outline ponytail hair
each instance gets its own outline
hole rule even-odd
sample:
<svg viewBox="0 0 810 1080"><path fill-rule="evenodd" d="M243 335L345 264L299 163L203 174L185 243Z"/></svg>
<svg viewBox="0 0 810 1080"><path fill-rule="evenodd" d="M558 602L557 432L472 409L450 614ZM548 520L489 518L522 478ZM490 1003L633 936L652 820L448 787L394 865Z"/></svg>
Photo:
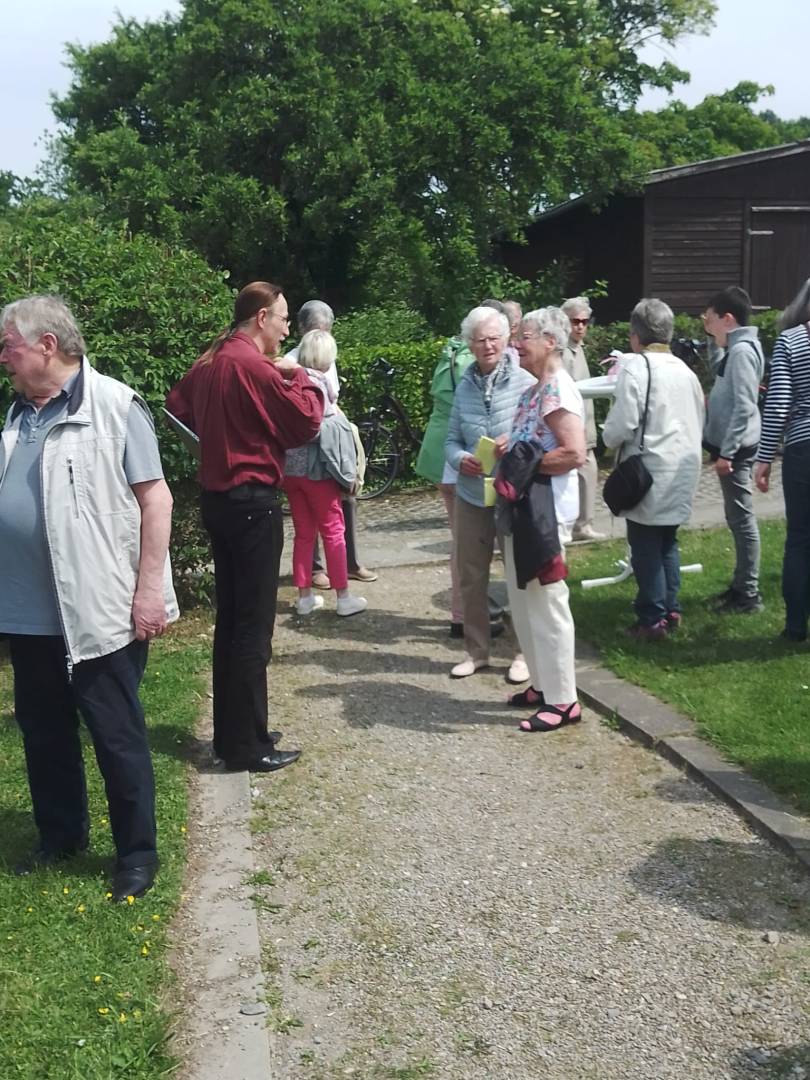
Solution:
<svg viewBox="0 0 810 1080"><path fill-rule="evenodd" d="M265 281L256 281L248 284L237 295L234 305L234 316L229 326L216 337L197 361L201 364L210 364L215 358L222 346L230 339L263 308L271 308L282 293L280 286Z"/></svg>

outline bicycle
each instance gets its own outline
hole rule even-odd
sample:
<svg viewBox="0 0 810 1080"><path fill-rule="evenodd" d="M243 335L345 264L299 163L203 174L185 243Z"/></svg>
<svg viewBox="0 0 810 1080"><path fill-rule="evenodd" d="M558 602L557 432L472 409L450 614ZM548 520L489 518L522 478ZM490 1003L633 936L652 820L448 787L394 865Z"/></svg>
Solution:
<svg viewBox="0 0 810 1080"><path fill-rule="evenodd" d="M357 425L366 458L365 482L357 498L364 500L375 498L388 491L399 473L407 454L418 451L422 441L422 432L412 424L405 408L392 392L397 371L385 358L378 357L371 366L371 373L382 383L382 390L378 400Z"/></svg>

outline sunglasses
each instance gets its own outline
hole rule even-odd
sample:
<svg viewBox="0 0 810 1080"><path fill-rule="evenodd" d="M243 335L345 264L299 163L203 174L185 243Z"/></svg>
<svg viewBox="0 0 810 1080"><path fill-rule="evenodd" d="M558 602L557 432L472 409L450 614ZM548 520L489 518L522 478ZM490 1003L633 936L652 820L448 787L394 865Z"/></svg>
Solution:
<svg viewBox="0 0 810 1080"><path fill-rule="evenodd" d="M584 326L588 326L590 322L590 317L586 318L571 318L569 322L573 325Z"/></svg>

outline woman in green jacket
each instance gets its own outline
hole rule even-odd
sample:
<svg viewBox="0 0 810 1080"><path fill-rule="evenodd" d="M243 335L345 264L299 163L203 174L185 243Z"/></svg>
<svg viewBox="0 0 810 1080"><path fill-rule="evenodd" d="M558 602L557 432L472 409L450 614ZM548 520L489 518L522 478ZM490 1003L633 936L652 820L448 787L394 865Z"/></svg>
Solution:
<svg viewBox="0 0 810 1080"><path fill-rule="evenodd" d="M468 346L461 337L457 336L450 339L443 349L432 378L431 393L433 400L433 409L427 425L415 468L417 473L438 486L444 502L455 550L455 527L454 520L456 471L447 464L445 457L445 444L452 405L456 387L473 359ZM451 636L459 637L463 636L463 616L456 564L451 551L450 565L451 579Z"/></svg>

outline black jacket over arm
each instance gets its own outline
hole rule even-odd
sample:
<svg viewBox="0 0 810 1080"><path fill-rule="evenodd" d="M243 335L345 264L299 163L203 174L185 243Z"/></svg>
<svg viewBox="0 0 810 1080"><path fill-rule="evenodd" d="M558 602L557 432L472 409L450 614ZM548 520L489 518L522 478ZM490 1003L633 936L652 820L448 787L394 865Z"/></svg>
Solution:
<svg viewBox="0 0 810 1080"><path fill-rule="evenodd" d="M498 495L496 514L496 525L499 532L512 536L515 570L518 587L524 589L529 581L539 578L542 568L561 554L556 514L550 476L537 473L544 454L542 447L536 441L520 441L501 460L495 484Z"/></svg>

